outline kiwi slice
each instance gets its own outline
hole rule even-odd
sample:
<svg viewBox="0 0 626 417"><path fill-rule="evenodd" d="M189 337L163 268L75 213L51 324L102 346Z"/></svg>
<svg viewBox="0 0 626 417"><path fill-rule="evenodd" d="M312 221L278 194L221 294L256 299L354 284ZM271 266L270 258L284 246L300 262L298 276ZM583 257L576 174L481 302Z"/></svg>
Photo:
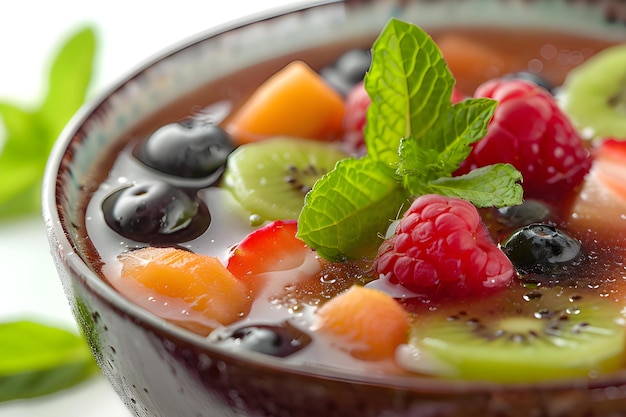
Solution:
<svg viewBox="0 0 626 417"><path fill-rule="evenodd" d="M555 288L545 288L534 290L515 290L508 294L473 305L466 309L439 311L417 319L411 330L409 344L399 351L398 358L402 365L414 371L458 379L477 380L506 383L524 383L576 377L591 377L620 369L624 362L624 349L626 341L626 331L618 304L593 295Z"/></svg>
<svg viewBox="0 0 626 417"><path fill-rule="evenodd" d="M563 105L565 112L569 115L576 127L582 130L589 130L592 137L601 137L626 138L626 45L618 45L606 49L594 55L584 63L569 72L563 86L564 98Z"/></svg>
<svg viewBox="0 0 626 417"><path fill-rule="evenodd" d="M223 186L229 189L242 206L253 214L260 216L262 220L297 219L304 203L304 197L318 179L333 169L337 161L347 156L333 144L314 140L285 137L278 137L242 145L229 156L223 180Z"/></svg>

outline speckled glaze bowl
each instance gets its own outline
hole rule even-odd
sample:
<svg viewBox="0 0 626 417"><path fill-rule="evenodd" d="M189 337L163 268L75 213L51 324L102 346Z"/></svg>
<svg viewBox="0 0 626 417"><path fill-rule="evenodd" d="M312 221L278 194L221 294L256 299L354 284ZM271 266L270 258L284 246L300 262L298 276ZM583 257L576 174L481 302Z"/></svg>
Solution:
<svg viewBox="0 0 626 417"><path fill-rule="evenodd" d="M571 380L532 385L504 385L439 380L416 377L371 377L364 381L343 372L289 367L278 359L257 354L237 354L208 344L205 339L158 318L124 299L98 276L99 262L94 257L84 232L84 210L86 195L97 187L104 149L115 149L132 131L180 116L171 112L161 118L161 110L176 101L184 114L223 98L239 99L288 61L329 46L343 48L359 40L373 40L391 16L413 22L428 30L457 25L506 27L574 32L580 35L626 41L626 8L621 1L574 1L468 0L430 1L348 0L344 2L324 2L241 21L200 34L196 40L172 48L134 72L84 108L74 117L59 139L49 161L45 179L43 205L51 251L73 312L102 370L126 405L136 416L187 417L273 416L278 417L394 417L407 416L456 417L555 416L606 417L626 416L626 372L592 380ZM218 87L198 104L193 91L212 83ZM256 65L258 69L235 82L231 75Z"/></svg>

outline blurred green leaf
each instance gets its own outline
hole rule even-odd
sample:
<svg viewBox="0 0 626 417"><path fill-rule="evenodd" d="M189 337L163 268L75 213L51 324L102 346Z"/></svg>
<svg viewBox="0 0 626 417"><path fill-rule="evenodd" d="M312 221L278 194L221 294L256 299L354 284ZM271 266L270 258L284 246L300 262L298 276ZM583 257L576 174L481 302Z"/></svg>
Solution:
<svg viewBox="0 0 626 417"><path fill-rule="evenodd" d="M54 143L64 127L72 116L85 101L92 77L96 47L96 37L93 28L85 27L73 33L60 49L50 67L46 94L38 108L28 109L6 102L0 102L0 120L6 132L6 140L0 154L0 217L4 219L18 215L31 214L38 212L40 208L39 192L47 158Z"/></svg>
<svg viewBox="0 0 626 417"><path fill-rule="evenodd" d="M84 102L92 76L96 46L96 40L93 28L85 27L72 34L62 46L50 66L47 90L38 107L25 108L6 101L0 101L0 126L5 133L5 140L0 149L0 220L22 215L38 213L40 209L42 178L49 153L59 134L72 116ZM97 373L98 369L83 338L68 331L28 321L17 321L0 324L0 401L35 397L70 387Z"/></svg>
<svg viewBox="0 0 626 417"><path fill-rule="evenodd" d="M80 106L84 103L89 85L92 77L96 43L95 32L90 28L85 28L74 34L59 52L50 69L47 94L38 113L41 118L50 130L48 145L52 145L66 124Z"/></svg>
<svg viewBox="0 0 626 417"><path fill-rule="evenodd" d="M98 373L99 371L88 347L84 340L78 335L68 331L28 321L18 321L0 324L0 401L29 398L49 394L74 385Z"/></svg>

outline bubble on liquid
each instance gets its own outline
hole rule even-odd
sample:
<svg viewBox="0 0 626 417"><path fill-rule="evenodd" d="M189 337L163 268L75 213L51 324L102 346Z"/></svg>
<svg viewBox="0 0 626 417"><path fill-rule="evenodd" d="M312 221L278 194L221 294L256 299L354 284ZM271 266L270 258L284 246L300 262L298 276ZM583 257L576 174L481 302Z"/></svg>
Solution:
<svg viewBox="0 0 626 417"><path fill-rule="evenodd" d="M556 46L552 44L546 44L541 47L540 52L541 57L547 60L552 60L556 58L558 54L558 50Z"/></svg>

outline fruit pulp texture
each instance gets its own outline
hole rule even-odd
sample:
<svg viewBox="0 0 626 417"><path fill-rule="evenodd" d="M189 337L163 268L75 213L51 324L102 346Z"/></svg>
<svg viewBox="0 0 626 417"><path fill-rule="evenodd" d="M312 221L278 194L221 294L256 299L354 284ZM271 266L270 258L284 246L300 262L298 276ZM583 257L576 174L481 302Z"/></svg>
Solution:
<svg viewBox="0 0 626 417"><path fill-rule="evenodd" d="M215 325L198 316L193 316L176 300L147 296L142 301L132 297L132 290L119 285L121 265L117 257L122 253L145 245L119 236L105 225L101 211L101 203L104 197L122 183L150 179L159 175L143 166L131 154L138 141L164 123L193 115L201 108L218 122L226 118L250 93L257 84L296 57L289 56L267 62L212 83L154 115L120 139L99 162L93 176L101 181L83 203L85 223L81 233L89 239L81 240L86 257L107 282L141 306L151 310L168 320L204 335ZM457 80L457 87L468 96L483 81L515 71L537 71L554 85L560 85L568 71L610 43L595 39L586 39L570 34L458 28L453 31L440 30L430 32L440 44L445 58L450 57L450 67ZM587 254L583 267L568 274L566 287L582 296L589 294L618 302L623 299L626 277L622 261L626 248L626 201L621 204L590 181L580 194L574 193L561 201L549 201L555 208L555 222L563 230L582 242ZM276 272L265 279L272 284L266 286L262 294L256 296L250 311L240 323L278 323L287 320L303 329L311 327L315 309L353 284L363 284L361 273L350 274L349 268L327 269L314 274L314 278L299 282L299 277L309 275L319 267L316 260L308 259L296 270ZM212 220L207 232L193 241L181 242L177 246L199 253L214 256L226 263L230 249L256 228L250 225L249 214L234 199L229 191L215 185L199 190L199 196L207 203ZM336 346L336 341L323 333L313 332L313 341L307 348L282 360L300 364L316 364L366 376L372 372L379 374L407 374L406 370L396 364L393 358L377 361L361 361ZM356 47L369 48L372 38L359 43L339 44L307 51L298 57L316 69L330 64L345 50ZM477 51L474 57L464 55L455 49L455 37L492 50L497 58L489 62L479 62L476 57L485 57L484 51ZM512 230L497 221L490 210L482 210L483 218L495 240L499 242ZM405 304L416 317L446 309L434 303L420 300ZM529 289L510 302L522 305L537 283L529 282ZM593 208L603 206L595 200L603 199L614 208L598 216ZM514 52L508 45L516 45Z"/></svg>

